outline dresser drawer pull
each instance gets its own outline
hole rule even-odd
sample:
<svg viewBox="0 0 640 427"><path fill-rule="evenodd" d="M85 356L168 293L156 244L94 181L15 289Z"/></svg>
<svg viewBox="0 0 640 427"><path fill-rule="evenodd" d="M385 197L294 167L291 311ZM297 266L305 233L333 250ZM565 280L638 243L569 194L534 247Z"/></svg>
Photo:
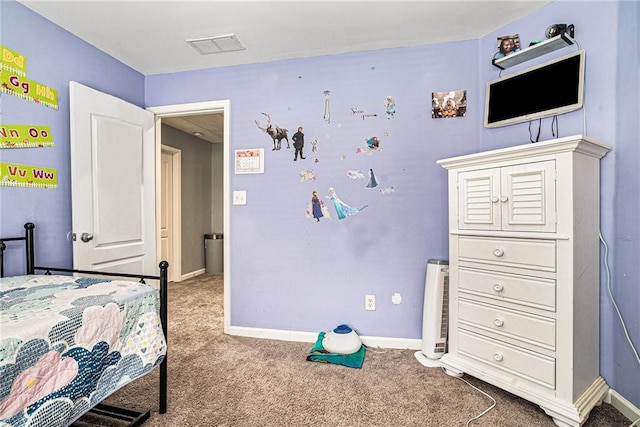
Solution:
<svg viewBox="0 0 640 427"><path fill-rule="evenodd" d="M496 292L502 292L504 288L504 286L500 283L495 283L493 286L493 290Z"/></svg>
<svg viewBox="0 0 640 427"><path fill-rule="evenodd" d="M495 318L493 322L496 327L502 327L504 325L504 321L503 319L498 317L499 318Z"/></svg>
<svg viewBox="0 0 640 427"><path fill-rule="evenodd" d="M503 355L501 353L497 352L496 351L493 355L493 359L498 362L501 362L503 359Z"/></svg>
<svg viewBox="0 0 640 427"><path fill-rule="evenodd" d="M504 250L501 248L495 248L493 252L496 257L502 257L504 254Z"/></svg>

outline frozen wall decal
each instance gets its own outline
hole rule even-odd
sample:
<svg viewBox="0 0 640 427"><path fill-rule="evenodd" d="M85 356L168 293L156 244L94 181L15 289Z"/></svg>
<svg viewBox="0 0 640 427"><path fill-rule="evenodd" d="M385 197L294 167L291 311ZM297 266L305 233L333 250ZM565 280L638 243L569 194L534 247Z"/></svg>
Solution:
<svg viewBox="0 0 640 427"><path fill-rule="evenodd" d="M292 138L295 151L294 157L293 161L297 161L298 155L300 156L300 159L306 159L303 154L304 142L304 138L303 127L299 126L296 133L294 134Z"/></svg>
<svg viewBox="0 0 640 427"><path fill-rule="evenodd" d="M362 170L348 170L346 174L348 178L359 181L364 182L365 178L365 176Z"/></svg>
<svg viewBox="0 0 640 427"><path fill-rule="evenodd" d="M395 115L396 109L396 105L394 100L392 96L387 96L385 102L385 110L387 117L387 119L391 119Z"/></svg>
<svg viewBox="0 0 640 427"><path fill-rule="evenodd" d="M329 100L330 91L326 89L323 93L325 97L324 104L324 112L323 119L327 122L325 123L330 124L331 119L330 118L331 115L330 110L330 98Z"/></svg>
<svg viewBox="0 0 640 427"><path fill-rule="evenodd" d="M300 182L303 182L312 180L316 180L316 175L313 170L302 170L299 172L300 178Z"/></svg>
<svg viewBox="0 0 640 427"><path fill-rule="evenodd" d="M284 139L287 141L287 149L291 148L290 147L288 136L288 129L282 128L281 127L272 125L270 115L271 114L261 113L267 117L267 123L266 127L260 126L259 120L255 120L257 127L262 130L266 133L272 138L273 142L273 147L272 151L276 151L281 149L281 140Z"/></svg>
<svg viewBox="0 0 640 427"><path fill-rule="evenodd" d="M312 218L319 222L321 218L331 219L330 213L327 207L324 203L318 196L317 190L313 190L312 195L311 202L308 204L306 214L308 218Z"/></svg>
<svg viewBox="0 0 640 427"><path fill-rule="evenodd" d="M374 188L378 186L378 182L373 170L374 169L370 169L369 172L369 180L366 186L366 188Z"/></svg>
<svg viewBox="0 0 640 427"><path fill-rule="evenodd" d="M333 203L335 209L339 220L341 220L354 215L366 208L369 205L365 205L358 207L353 207L343 202L337 195L334 188L330 187L328 190L330 194L329 198L330 198Z"/></svg>

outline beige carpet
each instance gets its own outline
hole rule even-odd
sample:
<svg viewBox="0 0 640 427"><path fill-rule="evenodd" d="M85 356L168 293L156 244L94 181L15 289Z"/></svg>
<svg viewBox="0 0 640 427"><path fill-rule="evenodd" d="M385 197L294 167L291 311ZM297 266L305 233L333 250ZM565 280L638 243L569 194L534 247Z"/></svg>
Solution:
<svg viewBox="0 0 640 427"><path fill-rule="evenodd" d="M184 282L170 284L169 305L168 414L157 414L158 391L158 370L126 386L108 399L109 403L137 409L153 408L152 416L143 427L168 426L293 426L465 426L468 420L485 410L493 402L460 380L446 375L440 369L423 367L415 359L413 350L367 351L363 369L354 369L342 366L309 362L305 360L312 344L227 336L222 333L223 321L222 277L203 275ZM497 406L470 426L555 426L552 420L537 406L474 378L463 377L496 399ZM631 423L609 404L595 408L585 426L627 426ZM77 425L83 426L113 426L122 425L87 414Z"/></svg>

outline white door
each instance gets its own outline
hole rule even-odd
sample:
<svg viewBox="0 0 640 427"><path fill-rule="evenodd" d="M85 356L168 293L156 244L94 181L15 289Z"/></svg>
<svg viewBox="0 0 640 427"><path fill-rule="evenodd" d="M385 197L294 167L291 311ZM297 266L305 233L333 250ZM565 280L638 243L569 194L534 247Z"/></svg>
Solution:
<svg viewBox="0 0 640 427"><path fill-rule="evenodd" d="M70 82L70 92L72 215L73 231L76 237L73 247L74 268L78 269L158 275L158 261L156 255L155 150L154 115L150 112L112 96L100 92L75 82Z"/></svg>
<svg viewBox="0 0 640 427"><path fill-rule="evenodd" d="M161 214L160 235L161 259L166 261L173 266L173 261L171 257L173 253L173 238L172 234L173 226L173 186L172 180L173 174L172 165L173 167L173 160L171 154L163 150L161 156Z"/></svg>
<svg viewBox="0 0 640 427"><path fill-rule="evenodd" d="M161 145L160 184L160 198L161 202L160 215L160 245L161 259L167 261L171 267L168 272L168 278L170 282L181 282L181 258L182 254L181 247L181 150L167 145ZM156 141L161 140L156 133Z"/></svg>

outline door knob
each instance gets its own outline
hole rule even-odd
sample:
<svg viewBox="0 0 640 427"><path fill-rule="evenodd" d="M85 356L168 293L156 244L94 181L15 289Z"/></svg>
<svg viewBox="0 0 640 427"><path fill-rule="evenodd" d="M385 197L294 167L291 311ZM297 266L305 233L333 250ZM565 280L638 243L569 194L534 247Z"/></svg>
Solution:
<svg viewBox="0 0 640 427"><path fill-rule="evenodd" d="M84 242L88 242L92 240L93 239L93 235L85 232L81 234L81 240Z"/></svg>

